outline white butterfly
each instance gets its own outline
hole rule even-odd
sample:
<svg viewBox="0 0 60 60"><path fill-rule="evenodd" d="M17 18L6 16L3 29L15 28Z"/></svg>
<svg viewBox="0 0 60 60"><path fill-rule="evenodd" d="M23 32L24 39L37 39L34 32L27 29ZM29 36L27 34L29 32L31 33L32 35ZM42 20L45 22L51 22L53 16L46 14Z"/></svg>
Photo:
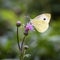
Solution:
<svg viewBox="0 0 60 60"><path fill-rule="evenodd" d="M38 32L44 32L48 29L51 16L52 15L48 13L44 13L44 14L39 15L33 19L30 19L30 21L34 27L35 27Z"/></svg>

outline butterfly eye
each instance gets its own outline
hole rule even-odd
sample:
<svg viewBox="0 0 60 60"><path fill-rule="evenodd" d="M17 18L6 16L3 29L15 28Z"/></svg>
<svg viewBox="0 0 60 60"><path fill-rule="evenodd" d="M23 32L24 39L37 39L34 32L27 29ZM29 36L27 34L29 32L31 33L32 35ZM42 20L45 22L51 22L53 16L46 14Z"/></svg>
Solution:
<svg viewBox="0 0 60 60"><path fill-rule="evenodd" d="M45 18L42 20L46 20L46 18Z"/></svg>

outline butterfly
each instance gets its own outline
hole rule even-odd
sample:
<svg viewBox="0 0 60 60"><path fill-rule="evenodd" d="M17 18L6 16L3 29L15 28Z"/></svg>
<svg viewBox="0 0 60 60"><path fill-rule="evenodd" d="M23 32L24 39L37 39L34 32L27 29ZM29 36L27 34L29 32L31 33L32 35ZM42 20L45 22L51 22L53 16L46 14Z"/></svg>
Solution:
<svg viewBox="0 0 60 60"><path fill-rule="evenodd" d="M44 32L48 29L50 20L51 18L51 14L49 13L45 13L40 15L39 15L33 19L30 19L31 24L32 24L37 31L42 33L43 32Z"/></svg>

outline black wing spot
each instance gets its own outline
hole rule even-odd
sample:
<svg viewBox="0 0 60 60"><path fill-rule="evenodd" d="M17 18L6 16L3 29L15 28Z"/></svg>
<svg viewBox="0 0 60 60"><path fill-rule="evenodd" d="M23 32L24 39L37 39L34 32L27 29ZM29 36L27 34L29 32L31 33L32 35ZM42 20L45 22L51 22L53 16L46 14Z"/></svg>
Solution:
<svg viewBox="0 0 60 60"><path fill-rule="evenodd" d="M46 18L45 18L42 20L46 20Z"/></svg>

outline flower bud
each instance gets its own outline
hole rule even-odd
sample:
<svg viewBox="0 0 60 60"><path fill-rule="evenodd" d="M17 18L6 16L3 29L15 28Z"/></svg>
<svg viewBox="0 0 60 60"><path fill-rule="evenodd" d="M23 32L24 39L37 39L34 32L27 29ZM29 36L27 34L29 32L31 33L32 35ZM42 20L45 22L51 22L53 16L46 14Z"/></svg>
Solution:
<svg viewBox="0 0 60 60"><path fill-rule="evenodd" d="M17 21L16 26L19 27L21 26L21 22L19 21Z"/></svg>
<svg viewBox="0 0 60 60"><path fill-rule="evenodd" d="M28 50L27 49L29 48L28 45L24 45L24 49Z"/></svg>
<svg viewBox="0 0 60 60"><path fill-rule="evenodd" d="M25 30L24 35L27 36L28 35L28 31Z"/></svg>

